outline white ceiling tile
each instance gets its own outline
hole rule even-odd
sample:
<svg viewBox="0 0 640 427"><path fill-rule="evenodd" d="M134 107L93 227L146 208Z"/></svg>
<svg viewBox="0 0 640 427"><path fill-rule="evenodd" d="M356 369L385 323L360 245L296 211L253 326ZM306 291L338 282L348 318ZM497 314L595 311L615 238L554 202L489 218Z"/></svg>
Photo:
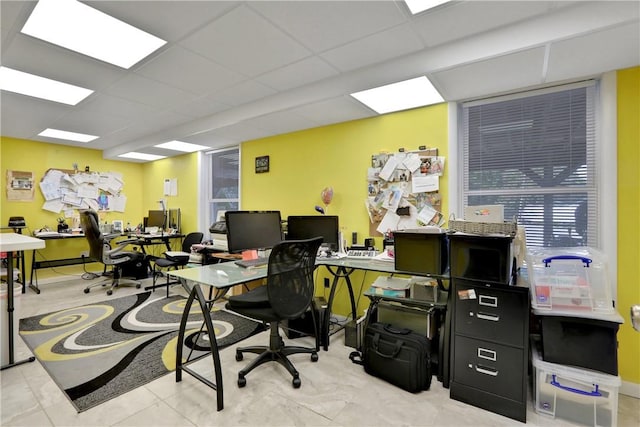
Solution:
<svg viewBox="0 0 640 427"><path fill-rule="evenodd" d="M488 94L498 93L510 90L541 84L542 78L545 48L541 47L498 57L484 61L480 61L445 71L434 73L429 76L436 87L447 101L457 101ZM509 70L508 74L503 72Z"/></svg>
<svg viewBox="0 0 640 427"><path fill-rule="evenodd" d="M273 134L278 134L287 133L303 129L310 128L317 126L316 123L309 119L295 114L290 111L285 111L283 112L277 112L254 118L248 121L249 124L258 128L270 131Z"/></svg>
<svg viewBox="0 0 640 427"><path fill-rule="evenodd" d="M221 91L211 97L219 103L235 106L243 105L249 102L257 100L276 93L276 91L259 83L256 81L247 81L240 84Z"/></svg>
<svg viewBox="0 0 640 427"><path fill-rule="evenodd" d="M317 53L327 50L392 27L405 21L406 17L394 2L390 1L274 1L262 2L251 2L251 7L297 39L306 47Z"/></svg>
<svg viewBox="0 0 640 427"><path fill-rule="evenodd" d="M345 45L321 54L322 57L337 68L344 72L360 68L421 50L424 46L420 39L409 25L402 25L373 35Z"/></svg>
<svg viewBox="0 0 640 427"><path fill-rule="evenodd" d="M83 109L89 112L96 114L98 117L105 114L111 114L120 117L142 119L149 117L159 111L159 108L150 106L133 101L101 93L98 93L91 96L83 105Z"/></svg>
<svg viewBox="0 0 640 427"><path fill-rule="evenodd" d="M132 117L127 118L110 114L104 114L97 115L93 112L85 110L72 111L52 123L51 128L74 132L83 133L92 135L101 136L112 131L114 129L124 128L132 123Z"/></svg>
<svg viewBox="0 0 640 427"><path fill-rule="evenodd" d="M347 96L341 96L341 97L325 100L301 106L290 110L294 114L299 115L313 121L318 126L371 117L378 115L358 102L353 101L351 97Z"/></svg>
<svg viewBox="0 0 640 427"><path fill-rule="evenodd" d="M128 74L123 78L103 91L104 93L144 104L153 107L164 109L168 109L177 103L183 103L198 98L195 95L165 84L134 74Z"/></svg>
<svg viewBox="0 0 640 427"><path fill-rule="evenodd" d="M2 61L3 65L23 71L93 90L99 90L111 84L124 76L122 69L106 63L74 52L69 50L20 33L16 35L12 43L3 50Z"/></svg>
<svg viewBox="0 0 640 427"><path fill-rule="evenodd" d="M210 59L228 68L252 77L275 69L309 56L310 52L300 44L254 12L244 6L235 9L183 40L180 44L185 47Z"/></svg>
<svg viewBox="0 0 640 427"><path fill-rule="evenodd" d="M423 14L418 15L413 24L416 30L421 36L425 44L431 47L479 33L498 27L506 25L544 13L549 10L554 2L542 1L467 1L463 2L456 2Z"/></svg>
<svg viewBox="0 0 640 427"><path fill-rule="evenodd" d="M266 85L278 90L287 90L337 75L338 71L334 68L318 57L314 56L302 60L257 77L256 80Z"/></svg>
<svg viewBox="0 0 640 427"><path fill-rule="evenodd" d="M551 44L547 77L548 81L562 80L578 76L588 76L605 71L628 68L640 63L640 26L637 22L620 27L598 32Z"/></svg>
<svg viewBox="0 0 640 427"><path fill-rule="evenodd" d="M237 6L239 2L229 1L201 1L169 0L148 1L97 0L84 2L91 6L134 26L150 33L165 40L177 40L214 19L222 15L229 10Z"/></svg>
<svg viewBox="0 0 640 427"><path fill-rule="evenodd" d="M139 68L135 73L143 76L192 93L199 96L219 90L238 83L245 78L201 56L179 46L173 46Z"/></svg>
<svg viewBox="0 0 640 427"><path fill-rule="evenodd" d="M215 95L211 96L205 96L183 104L176 105L170 110L180 114L190 117L194 119L202 117L210 116L216 113L224 111L231 107L231 105L225 104L218 101Z"/></svg>
<svg viewBox="0 0 640 427"><path fill-rule="evenodd" d="M71 111L73 107L66 105L9 92L2 91L0 94L0 104L2 107L2 112L0 115L0 135L5 136L11 136L19 138L31 138L50 126L50 123L58 119Z"/></svg>

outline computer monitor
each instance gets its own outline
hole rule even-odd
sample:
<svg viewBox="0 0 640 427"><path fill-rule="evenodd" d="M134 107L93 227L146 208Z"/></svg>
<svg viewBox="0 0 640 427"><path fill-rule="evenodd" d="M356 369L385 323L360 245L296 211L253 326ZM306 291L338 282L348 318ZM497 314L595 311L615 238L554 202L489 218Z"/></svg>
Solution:
<svg viewBox="0 0 640 427"><path fill-rule="evenodd" d="M236 253L252 249L266 249L271 248L282 241L281 215L279 211L226 211L225 218L227 229L227 235L228 251L231 253Z"/></svg>
<svg viewBox="0 0 640 427"><path fill-rule="evenodd" d="M287 220L287 240L294 240L308 239L320 236L323 237L323 241L322 246L327 247L333 251L339 250L339 225L338 216L316 215L311 216L289 216Z"/></svg>
<svg viewBox="0 0 640 427"><path fill-rule="evenodd" d="M448 267L448 253L447 236L444 231L428 230L416 230L406 230L396 231L393 233L394 241L394 255L395 269L402 272L420 275L444 275Z"/></svg>
<svg viewBox="0 0 640 427"><path fill-rule="evenodd" d="M166 215L165 211L161 210L148 210L148 216L147 223L145 227L158 227L158 229L163 230L165 227L165 223Z"/></svg>

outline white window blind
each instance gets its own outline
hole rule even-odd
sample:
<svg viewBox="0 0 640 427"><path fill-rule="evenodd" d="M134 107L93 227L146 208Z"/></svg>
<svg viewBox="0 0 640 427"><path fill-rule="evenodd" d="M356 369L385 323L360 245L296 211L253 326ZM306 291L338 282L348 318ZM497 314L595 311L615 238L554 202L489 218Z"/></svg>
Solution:
<svg viewBox="0 0 640 427"><path fill-rule="evenodd" d="M597 224L598 200L596 144L595 101L597 85L592 81L578 84L467 103L462 105L463 204L469 206L496 204L504 205L505 219L515 219L526 228L527 245L553 247L586 245L599 247Z"/></svg>
<svg viewBox="0 0 640 427"><path fill-rule="evenodd" d="M236 147L228 149L214 151L207 153L207 190L208 209L207 216L209 224L213 224L218 218L218 214L224 211L238 210L239 202L239 148Z"/></svg>

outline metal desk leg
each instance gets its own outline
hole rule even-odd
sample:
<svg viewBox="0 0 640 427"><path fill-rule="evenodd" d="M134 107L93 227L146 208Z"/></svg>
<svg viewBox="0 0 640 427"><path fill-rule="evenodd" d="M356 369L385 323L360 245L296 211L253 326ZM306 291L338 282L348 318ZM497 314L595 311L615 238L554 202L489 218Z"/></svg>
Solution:
<svg viewBox="0 0 640 427"><path fill-rule="evenodd" d="M14 361L14 335L13 333L14 295L13 266L13 252L9 251L7 254L7 304L8 320L7 324L8 330L8 340L9 360L8 364L0 367L0 371L6 369L22 364L35 361L35 357L33 356L21 361Z"/></svg>
<svg viewBox="0 0 640 427"><path fill-rule="evenodd" d="M349 275L355 270L350 268L347 272L347 268L340 266L335 272L328 266L326 266L329 271L333 276L332 284L329 299L327 305L327 313L322 319L322 333L321 337L324 345L323 346L326 352L328 349L330 332L329 334L330 318L333 302L339 279L344 278L346 282L350 297L352 319L355 320L357 316L356 309L355 298Z"/></svg>
<svg viewBox="0 0 640 427"><path fill-rule="evenodd" d="M217 411L224 409L223 396L223 382L218 348L213 325L210 313L210 308L202 293L201 289L199 285L194 285L186 303L180 325L178 336L176 356L176 382L180 382L182 378L182 371L186 372L202 382L217 392ZM198 300L207 330L214 365L215 377L215 383L204 377L186 366L191 360L182 361L183 346L186 326L190 310L195 298Z"/></svg>
<svg viewBox="0 0 640 427"><path fill-rule="evenodd" d="M38 286L37 278L36 257L36 251L35 248L32 252L31 274L29 284L29 288L36 292L38 294L40 294L40 290ZM33 282L35 276L35 284L34 286Z"/></svg>

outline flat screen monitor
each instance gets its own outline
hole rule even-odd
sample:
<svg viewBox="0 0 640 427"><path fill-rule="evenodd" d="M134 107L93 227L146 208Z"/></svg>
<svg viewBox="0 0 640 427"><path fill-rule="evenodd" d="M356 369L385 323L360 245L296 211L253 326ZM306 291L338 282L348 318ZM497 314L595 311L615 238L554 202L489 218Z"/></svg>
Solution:
<svg viewBox="0 0 640 427"><path fill-rule="evenodd" d="M164 229L165 219L166 215L164 211L160 210L148 210L148 217L146 227L157 227L160 229Z"/></svg>
<svg viewBox="0 0 640 427"><path fill-rule="evenodd" d="M287 240L297 240L308 239L320 236L323 237L323 241L322 246L328 247L331 251L337 251L339 247L339 225L338 216L315 215L311 216L289 216L287 220Z"/></svg>
<svg viewBox="0 0 640 427"><path fill-rule="evenodd" d="M436 232L416 231L407 230L393 232L394 240L394 253L395 269L399 271L420 275L440 275L444 274L448 267L448 251L446 235L444 232Z"/></svg>
<svg viewBox="0 0 640 427"><path fill-rule="evenodd" d="M252 249L266 249L271 248L282 240L281 216L279 211L226 211L225 216L227 231L228 252L236 253Z"/></svg>

